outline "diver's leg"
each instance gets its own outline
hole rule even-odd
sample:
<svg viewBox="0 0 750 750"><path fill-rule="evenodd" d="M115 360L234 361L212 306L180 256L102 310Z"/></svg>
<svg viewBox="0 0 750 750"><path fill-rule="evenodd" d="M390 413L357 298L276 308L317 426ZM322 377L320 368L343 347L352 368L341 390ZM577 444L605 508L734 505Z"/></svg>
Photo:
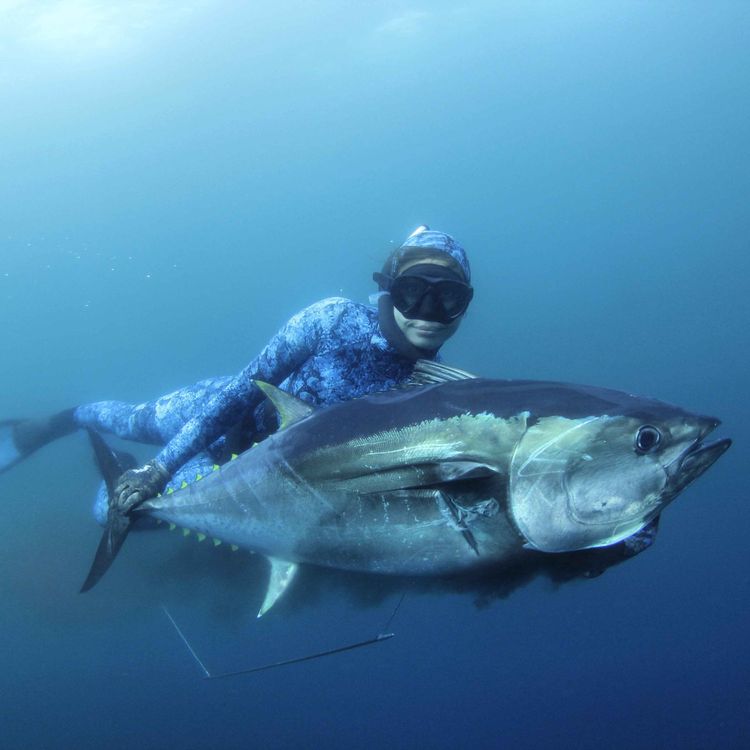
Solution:
<svg viewBox="0 0 750 750"><path fill-rule="evenodd" d="M159 423L154 406L155 402L149 402L142 404L135 404L119 401L101 401L79 406L75 410L75 419L78 426L90 428L100 432L112 434L123 439L146 443L161 444L169 440L162 437Z"/></svg>
<svg viewBox="0 0 750 750"><path fill-rule="evenodd" d="M113 434L123 439L160 445L169 442L189 420L200 415L208 400L226 385L230 377L218 377L200 381L193 385L176 390L155 400L138 404L134 404L118 401L105 401L79 406L75 411L75 420L79 426L92 428L99 431Z"/></svg>
<svg viewBox="0 0 750 750"><path fill-rule="evenodd" d="M230 378L226 376L204 380L173 392L156 400L139 404L135 404L119 401L105 401L87 404L64 411L49 417L20 420L0 421L0 472L8 469L51 441L69 434L80 427L89 427L98 431L114 434L124 439L161 445L169 441L192 418L200 414L208 399L227 384Z"/></svg>

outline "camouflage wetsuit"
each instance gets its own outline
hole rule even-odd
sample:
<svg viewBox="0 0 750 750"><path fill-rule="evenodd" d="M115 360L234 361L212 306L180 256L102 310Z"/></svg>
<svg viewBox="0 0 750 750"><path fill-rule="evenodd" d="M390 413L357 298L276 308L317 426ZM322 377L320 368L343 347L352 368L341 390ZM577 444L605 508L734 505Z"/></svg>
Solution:
<svg viewBox="0 0 750 750"><path fill-rule="evenodd" d="M263 408L264 396L252 381L258 379L271 383L312 404L325 405L388 389L405 380L413 369L413 361L401 355L384 337L380 329L377 309L341 298L329 298L308 307L290 319L259 354L238 375L212 378L178 390L153 401L135 405L118 401L105 401L79 406L75 412L76 422L129 440L164 445L157 457L173 475L167 487L178 487L183 480L192 481L198 473L205 474L213 465L227 459L231 451L248 446L251 440L268 432L268 416ZM106 516L106 492L100 488L94 510L98 522L103 524ZM227 434L240 432L246 444L233 444Z"/></svg>

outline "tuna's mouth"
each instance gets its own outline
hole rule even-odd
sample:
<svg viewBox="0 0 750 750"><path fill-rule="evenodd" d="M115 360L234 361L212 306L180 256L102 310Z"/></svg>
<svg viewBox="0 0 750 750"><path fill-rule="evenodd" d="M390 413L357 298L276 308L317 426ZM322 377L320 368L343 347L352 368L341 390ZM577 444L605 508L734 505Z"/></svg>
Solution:
<svg viewBox="0 0 750 750"><path fill-rule="evenodd" d="M718 459L732 444L731 439L726 438L707 443L702 439L718 424L717 420L714 425L704 431L702 435L684 452L679 462L678 468L674 475L674 483L670 489L678 492L691 483L715 463Z"/></svg>

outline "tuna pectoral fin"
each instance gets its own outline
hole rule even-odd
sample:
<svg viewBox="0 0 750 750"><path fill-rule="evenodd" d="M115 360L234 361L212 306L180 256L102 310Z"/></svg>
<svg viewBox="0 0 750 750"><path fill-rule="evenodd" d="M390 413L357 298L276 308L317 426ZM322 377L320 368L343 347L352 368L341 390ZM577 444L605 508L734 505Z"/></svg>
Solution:
<svg viewBox="0 0 750 750"><path fill-rule="evenodd" d="M445 492L439 490L436 494L436 498L442 510L448 517L451 521L453 526L461 533L464 539L476 556L480 556L480 552L475 537L467 525L465 519L467 515L466 510L457 505L455 501Z"/></svg>
<svg viewBox="0 0 750 750"><path fill-rule="evenodd" d="M114 503L114 487L117 479L125 469L122 458L113 451L99 434L92 430L87 429L94 452L95 462L104 480L108 492L109 506L106 525L88 575L80 591L85 592L92 588L108 570L120 549L132 525L133 518L118 511Z"/></svg>
<svg viewBox="0 0 750 750"><path fill-rule="evenodd" d="M269 558L271 568L268 587L266 595L262 605L257 615L258 618L262 617L275 603L285 591L293 579L298 569L297 564L284 561L273 558Z"/></svg>

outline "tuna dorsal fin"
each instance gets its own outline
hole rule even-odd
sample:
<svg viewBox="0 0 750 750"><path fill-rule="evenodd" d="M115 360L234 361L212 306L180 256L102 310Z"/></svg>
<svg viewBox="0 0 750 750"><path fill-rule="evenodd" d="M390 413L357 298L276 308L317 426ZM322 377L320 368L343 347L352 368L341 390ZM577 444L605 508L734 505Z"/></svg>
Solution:
<svg viewBox="0 0 750 750"><path fill-rule="evenodd" d="M478 377L466 371L429 360L421 359L416 362L412 373L409 380L409 384L416 385L429 385L461 380L474 379Z"/></svg>
<svg viewBox="0 0 750 750"><path fill-rule="evenodd" d="M272 403L279 413L281 430L308 416L313 413L314 408L301 400L270 384L256 379L254 382Z"/></svg>
<svg viewBox="0 0 750 750"><path fill-rule="evenodd" d="M276 602L288 587L295 575L298 569L297 564L270 557L268 557L271 567L267 592L262 605L257 615L258 618L262 617Z"/></svg>

